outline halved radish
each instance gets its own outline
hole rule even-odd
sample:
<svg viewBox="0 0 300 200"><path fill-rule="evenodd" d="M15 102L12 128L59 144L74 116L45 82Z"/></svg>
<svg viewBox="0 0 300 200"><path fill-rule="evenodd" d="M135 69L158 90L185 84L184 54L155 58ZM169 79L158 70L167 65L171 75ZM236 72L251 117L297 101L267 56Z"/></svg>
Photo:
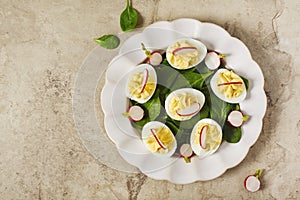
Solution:
<svg viewBox="0 0 300 200"><path fill-rule="evenodd" d="M171 52L175 55L180 54L189 53L194 51L198 49L195 47L181 47L179 48L178 48L172 51L174 52Z"/></svg>
<svg viewBox="0 0 300 200"><path fill-rule="evenodd" d="M236 110L234 110L230 112L227 118L228 122L233 126L235 127L239 127L242 126L243 123L249 119L249 117L241 112L242 111Z"/></svg>
<svg viewBox="0 0 300 200"><path fill-rule="evenodd" d="M162 57L161 53L160 53L157 51L153 51L152 53L147 49L143 43L141 43L142 47L142 49L145 53L145 54L147 57L146 61L150 63L151 65L155 66L159 65L162 61Z"/></svg>
<svg viewBox="0 0 300 200"><path fill-rule="evenodd" d="M206 142L207 130L208 126L206 125L204 125L201 129L199 139L199 143L201 148L206 149Z"/></svg>
<svg viewBox="0 0 300 200"><path fill-rule="evenodd" d="M155 130L154 129L150 129L151 132L157 142L162 149L166 150L167 148L166 147L160 140L156 134Z"/></svg>
<svg viewBox="0 0 300 200"><path fill-rule="evenodd" d="M186 163L190 163L190 158L193 154L193 151L190 144L182 144L182 146L181 146L179 151L180 155L180 156L184 157L184 159Z"/></svg>
<svg viewBox="0 0 300 200"><path fill-rule="evenodd" d="M144 93L143 92L147 84L149 75L149 72L147 68L145 68L143 72L143 80L142 87L140 93Z"/></svg>
<svg viewBox="0 0 300 200"><path fill-rule="evenodd" d="M135 106L131 106L128 110L128 112L122 114L126 117L129 117L129 119L135 122L140 121L144 116L144 111L140 106L134 105Z"/></svg>
<svg viewBox="0 0 300 200"><path fill-rule="evenodd" d="M177 110L176 113L180 116L191 116L195 114L200 111L201 107L200 103L193 103L192 105L181 110Z"/></svg>
<svg viewBox="0 0 300 200"><path fill-rule="evenodd" d="M155 66L159 65L162 61L162 55L158 52L154 51L156 52L152 52L150 57L149 58L149 63L154 66Z"/></svg>
<svg viewBox="0 0 300 200"><path fill-rule="evenodd" d="M207 53L207 54L205 58L205 63L207 67L211 70L213 70L217 69L220 65L221 63L220 58L218 54L214 52L211 52Z"/></svg>
<svg viewBox="0 0 300 200"><path fill-rule="evenodd" d="M231 85L241 85L244 83L242 82L238 82L240 81L236 82L227 82L219 84L216 86L220 86Z"/></svg>
<svg viewBox="0 0 300 200"><path fill-rule="evenodd" d="M244 181L244 185L245 189L246 189L251 192L255 192L259 190L261 185L261 183L259 179L260 175L261 177L262 170L257 170L254 175L250 175L246 177Z"/></svg>
<svg viewBox="0 0 300 200"><path fill-rule="evenodd" d="M204 61L206 65L210 70L214 70L218 68L219 67L221 63L221 59L227 56L226 54L221 54L217 52L212 51L212 52L207 53L206 58L205 56L205 61Z"/></svg>

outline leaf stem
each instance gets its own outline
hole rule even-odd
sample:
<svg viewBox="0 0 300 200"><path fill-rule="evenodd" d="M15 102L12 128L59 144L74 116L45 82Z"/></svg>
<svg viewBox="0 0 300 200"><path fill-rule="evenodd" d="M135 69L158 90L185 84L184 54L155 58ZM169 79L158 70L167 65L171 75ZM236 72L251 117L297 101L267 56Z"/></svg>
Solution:
<svg viewBox="0 0 300 200"><path fill-rule="evenodd" d="M259 169L260 170L256 170L255 174L254 174L256 178L259 178L261 175L263 170Z"/></svg>
<svg viewBox="0 0 300 200"><path fill-rule="evenodd" d="M131 1L127 0L127 8L126 6L128 13L129 15L130 2Z"/></svg>

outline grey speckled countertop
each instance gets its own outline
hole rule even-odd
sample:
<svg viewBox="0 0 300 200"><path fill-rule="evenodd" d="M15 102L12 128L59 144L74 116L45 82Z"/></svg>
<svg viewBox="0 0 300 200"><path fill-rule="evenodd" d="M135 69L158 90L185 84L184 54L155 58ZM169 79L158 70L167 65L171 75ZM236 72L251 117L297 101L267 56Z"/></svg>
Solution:
<svg viewBox="0 0 300 200"><path fill-rule="evenodd" d="M170 0L133 0L133 5L143 17L140 27L144 27L156 21L177 19L187 17L218 24L247 45L253 57L261 67L265 77L265 89L268 99L268 107L261 135L243 162L220 177L212 181L195 183L187 185L175 185L166 181L157 181L140 174L131 174L118 171L101 164L85 149L77 133L72 116L72 88L83 60L96 45L91 39L104 34L121 32L119 25L119 16L125 6L125 1L85 1L81 0L67 1L59 0L45 1L16 1L0 0L0 181L0 199L300 199L300 113L299 105L300 67L300 50L299 1L293 0L240 1L232 0L221 1L217 0L188 0L184 1ZM259 192L249 193L243 187L243 178L258 168L264 168L263 187Z"/></svg>

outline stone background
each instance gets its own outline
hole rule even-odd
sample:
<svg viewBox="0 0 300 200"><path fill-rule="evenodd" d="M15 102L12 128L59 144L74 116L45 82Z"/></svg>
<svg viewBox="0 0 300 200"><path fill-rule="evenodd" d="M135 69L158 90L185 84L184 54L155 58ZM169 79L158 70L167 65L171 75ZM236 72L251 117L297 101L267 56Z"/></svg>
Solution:
<svg viewBox="0 0 300 200"><path fill-rule="evenodd" d="M139 27L144 27L156 21L177 19L187 17L218 24L226 29L229 33L243 41L248 47L253 57L261 67L265 77L265 88L268 98L268 107L262 133L256 144L251 148L247 157L239 166L229 170L222 176L212 181L195 183L187 185L175 185L166 181L158 181L148 178L142 174L130 174L114 170L101 164L88 153L78 136L72 117L72 89L80 66L86 56L97 45L91 40L104 34L121 32L119 25L119 16L125 7L126 1L84 0L32 0L28 1L18 0L0 0L0 199L213 199L300 199L300 139L299 89L300 83L300 33L299 18L300 2L296 0L246 0L242 1L230 0L221 1L217 0L133 0L133 5L140 13L142 17ZM243 187L243 178L259 168L264 168L263 189L255 193L249 193Z"/></svg>

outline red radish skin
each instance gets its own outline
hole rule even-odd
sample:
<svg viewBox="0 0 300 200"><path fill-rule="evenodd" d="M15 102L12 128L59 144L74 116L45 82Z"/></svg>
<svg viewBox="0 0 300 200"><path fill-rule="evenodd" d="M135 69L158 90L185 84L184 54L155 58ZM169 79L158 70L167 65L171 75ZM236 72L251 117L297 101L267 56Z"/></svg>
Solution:
<svg viewBox="0 0 300 200"><path fill-rule="evenodd" d="M206 138L207 130L208 126L206 125L202 127L200 132L199 141L200 146L202 149L206 149Z"/></svg>
<svg viewBox="0 0 300 200"><path fill-rule="evenodd" d="M198 49L195 47L181 47L179 48L178 48L174 50L173 50L172 54L175 55L179 54L192 52L193 51Z"/></svg>
<svg viewBox="0 0 300 200"><path fill-rule="evenodd" d="M136 122L141 121L144 116L144 111L140 106L134 105L136 106L131 106L128 110L128 116L131 121Z"/></svg>
<svg viewBox="0 0 300 200"><path fill-rule="evenodd" d="M260 180L254 175L250 175L246 177L244 181L244 185L245 189L251 192L255 192L259 190L260 188L260 184L261 186Z"/></svg>
<svg viewBox="0 0 300 200"><path fill-rule="evenodd" d="M237 127L241 127L244 123L245 122L247 121L249 117L242 112L238 110L235 110L231 111L228 115L227 120L229 124L233 126L239 128Z"/></svg>
<svg viewBox="0 0 300 200"><path fill-rule="evenodd" d="M144 93L143 92L147 84L149 75L149 72L147 68L146 67L143 73L144 76L142 77L144 77L141 90L140 93Z"/></svg>
<svg viewBox="0 0 300 200"><path fill-rule="evenodd" d="M182 117L189 116L191 116L199 112L201 107L200 103L195 103L190 106L182 110L178 110L177 109L176 114Z"/></svg>
<svg viewBox="0 0 300 200"><path fill-rule="evenodd" d="M150 129L151 132L157 142L162 149L166 150L166 146L164 145L163 144L159 139L156 134L154 129Z"/></svg>
<svg viewBox="0 0 300 200"><path fill-rule="evenodd" d="M242 82L225 82L227 83L223 83L216 85L219 86L232 85L241 85L244 83Z"/></svg>

